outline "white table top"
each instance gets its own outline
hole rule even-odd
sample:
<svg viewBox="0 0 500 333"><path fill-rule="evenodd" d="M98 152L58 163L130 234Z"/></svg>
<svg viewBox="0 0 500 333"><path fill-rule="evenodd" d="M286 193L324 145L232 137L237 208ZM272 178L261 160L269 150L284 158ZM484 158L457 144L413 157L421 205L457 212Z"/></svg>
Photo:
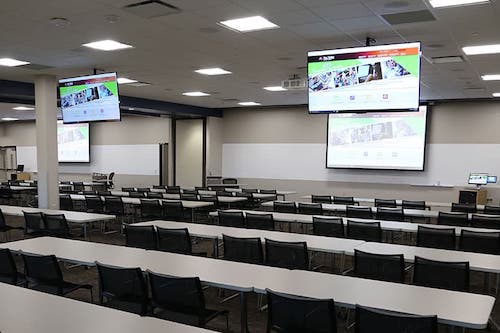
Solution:
<svg viewBox="0 0 500 333"><path fill-rule="evenodd" d="M20 216L24 216L23 211L28 212L41 212L47 214L64 214L68 222L75 223L89 223L98 221L109 220L113 220L117 217L115 215L99 214L82 212L72 211L45 209L27 207L19 206L14 206L0 205L0 209L5 215Z"/></svg>
<svg viewBox="0 0 500 333"><path fill-rule="evenodd" d="M340 238L325 237L312 235L272 231L252 229L228 227L212 225L155 220L151 221L136 223L132 225L152 225L164 228L188 228L190 235L207 238L222 239L222 234L233 237L251 238L261 238L263 243L266 238L272 240L290 242L306 242L309 250L336 253L345 253L352 254L357 246L361 245L364 241Z"/></svg>
<svg viewBox="0 0 500 333"><path fill-rule="evenodd" d="M490 296L430 288L307 271L283 269L207 258L131 248L120 246L46 237L40 237L0 244L0 247L35 254L53 254L60 259L85 264L93 264L96 260L106 264L124 267L138 267L162 274L177 276L199 276L201 280L211 285L239 291L254 291L262 294L267 287L275 291L313 298L333 298L337 304L352 308L357 304L364 306L419 315L437 315L440 322L460 326L479 329L486 327L496 299Z"/></svg>
<svg viewBox="0 0 500 333"><path fill-rule="evenodd" d="M290 195L298 193L296 191L282 190L276 190L276 194L279 195ZM244 190L240 189L236 189L232 188L231 189L227 189L228 192L238 192L240 193ZM259 194L261 190L259 189L257 189L259 192Z"/></svg>
<svg viewBox="0 0 500 333"><path fill-rule="evenodd" d="M208 333L213 331L185 325L151 317L142 317L138 315L76 300L2 283L0 287L0 292L2 296L0 300L0 319L2 332L19 333L43 333L70 332L74 333L107 332L133 333L142 332L189 333Z"/></svg>
<svg viewBox="0 0 500 333"><path fill-rule="evenodd" d="M10 189L14 191L28 191L30 190L37 191L37 187L29 186L9 186Z"/></svg>
<svg viewBox="0 0 500 333"><path fill-rule="evenodd" d="M194 209L208 207L213 206L213 202L197 201L192 201L182 200L183 208ZM140 205L141 198L122 197L123 204ZM70 195L73 200L77 200L81 201L85 200L85 195L72 194ZM160 203L164 201L181 201L179 200L157 199L153 199L144 197L143 200L160 200ZM101 197L101 200L105 201L105 197Z"/></svg>

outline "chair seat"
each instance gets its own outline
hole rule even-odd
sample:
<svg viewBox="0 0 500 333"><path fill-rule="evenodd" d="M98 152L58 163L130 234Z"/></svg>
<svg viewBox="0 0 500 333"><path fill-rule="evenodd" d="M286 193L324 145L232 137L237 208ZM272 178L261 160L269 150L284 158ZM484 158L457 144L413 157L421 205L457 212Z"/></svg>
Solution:
<svg viewBox="0 0 500 333"><path fill-rule="evenodd" d="M13 230L24 230L24 228L22 227L16 227L5 225L1 227L0 228L0 232L7 232Z"/></svg>
<svg viewBox="0 0 500 333"><path fill-rule="evenodd" d="M193 326L199 326L198 315L190 313L178 312L170 310L160 309L161 310L153 314L155 317L180 323ZM220 315L227 316L229 312L227 310L223 310L205 309L203 316L204 324L205 324Z"/></svg>
<svg viewBox="0 0 500 333"><path fill-rule="evenodd" d="M77 290L80 289L85 289L90 290L92 289L92 285L88 284L77 284L65 281L64 282L62 288L62 296ZM51 294L60 295L59 292L59 286L55 285L44 284L40 283L41 284L30 284L28 288L33 289L38 291L45 292Z"/></svg>
<svg viewBox="0 0 500 333"><path fill-rule="evenodd" d="M17 275L17 285L24 285L28 282L27 281L24 274L18 272ZM0 274L0 283L4 283L11 284L12 280L12 277L8 276L1 276Z"/></svg>

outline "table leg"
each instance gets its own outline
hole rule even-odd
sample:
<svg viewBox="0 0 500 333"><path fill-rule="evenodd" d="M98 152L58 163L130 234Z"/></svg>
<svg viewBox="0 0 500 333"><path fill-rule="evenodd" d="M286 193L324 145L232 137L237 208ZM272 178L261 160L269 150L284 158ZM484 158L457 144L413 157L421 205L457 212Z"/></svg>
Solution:
<svg viewBox="0 0 500 333"><path fill-rule="evenodd" d="M243 291L240 294L241 320L240 318L241 324L241 331L242 333L246 333L248 332L247 303L247 293Z"/></svg>
<svg viewBox="0 0 500 333"><path fill-rule="evenodd" d="M191 211L191 221L194 222L195 222L195 208L192 208Z"/></svg>
<svg viewBox="0 0 500 333"><path fill-rule="evenodd" d="M83 223L83 232L84 238L85 240L89 240L87 230L87 223Z"/></svg>
<svg viewBox="0 0 500 333"><path fill-rule="evenodd" d="M214 242L213 245L213 256L214 258L218 258L218 238L215 238L213 242Z"/></svg>

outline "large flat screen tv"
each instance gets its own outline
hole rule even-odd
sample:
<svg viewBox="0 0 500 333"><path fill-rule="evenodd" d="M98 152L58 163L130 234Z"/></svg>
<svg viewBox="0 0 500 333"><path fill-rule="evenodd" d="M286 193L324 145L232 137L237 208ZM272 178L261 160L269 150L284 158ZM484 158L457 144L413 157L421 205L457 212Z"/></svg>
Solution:
<svg viewBox="0 0 500 333"><path fill-rule="evenodd" d="M327 157L326 164L327 168L388 169L393 170L423 170L425 161L426 129L427 107L422 105L419 112L404 112L356 113L330 114L328 120Z"/></svg>
<svg viewBox="0 0 500 333"><path fill-rule="evenodd" d="M117 77L116 73L103 74L63 79L59 81L59 88L63 121L65 124L82 122L105 121L115 121L121 119L119 100Z"/></svg>
<svg viewBox="0 0 500 333"><path fill-rule="evenodd" d="M411 110L417 111L419 106L420 85L420 42L341 49L308 52L308 87L309 109L311 113L351 112Z"/></svg>
<svg viewBox="0 0 500 333"><path fill-rule="evenodd" d="M90 151L89 128L89 123L65 124L59 121L57 128L58 154L58 161L61 162L84 163L90 162Z"/></svg>

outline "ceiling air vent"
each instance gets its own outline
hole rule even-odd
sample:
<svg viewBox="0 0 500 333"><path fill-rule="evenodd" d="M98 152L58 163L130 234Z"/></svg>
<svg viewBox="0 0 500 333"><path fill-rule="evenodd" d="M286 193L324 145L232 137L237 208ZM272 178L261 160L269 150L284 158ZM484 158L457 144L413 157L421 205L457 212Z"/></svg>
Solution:
<svg viewBox="0 0 500 333"><path fill-rule="evenodd" d="M400 12L402 13L389 14L381 15L389 24L394 25L410 23L426 22L431 21L435 21L436 19L429 10L418 10L420 11Z"/></svg>
<svg viewBox="0 0 500 333"><path fill-rule="evenodd" d="M162 1L156 0L148 0L128 5L123 7L122 9L132 14L145 18L152 18L164 16L179 13L180 9L175 6L166 3Z"/></svg>

